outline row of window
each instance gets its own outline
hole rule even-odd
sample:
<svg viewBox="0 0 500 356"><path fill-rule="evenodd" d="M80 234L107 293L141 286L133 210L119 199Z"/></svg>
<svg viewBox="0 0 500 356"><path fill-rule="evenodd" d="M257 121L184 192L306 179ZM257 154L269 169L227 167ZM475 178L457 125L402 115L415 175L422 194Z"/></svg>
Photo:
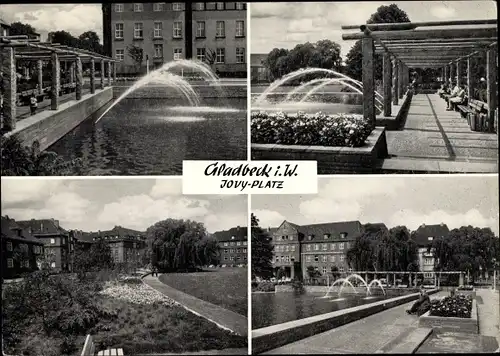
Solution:
<svg viewBox="0 0 500 356"><path fill-rule="evenodd" d="M295 252L296 245L275 245L275 251L278 252Z"/></svg>
<svg viewBox="0 0 500 356"><path fill-rule="evenodd" d="M225 261L240 261L248 259L245 257L247 256L224 256L223 259Z"/></svg>
<svg viewBox="0 0 500 356"><path fill-rule="evenodd" d="M216 48L215 52L214 64L221 64L225 63L226 59L226 52L225 48ZM245 63L246 57L245 52L245 48L235 48L236 56L236 63ZM164 49L163 44L154 44L154 51L153 58L164 58ZM207 55L206 48L196 48L196 59L200 61L205 62ZM183 48L173 48L173 60L179 60L183 59ZM115 49L115 59L122 61L124 60L125 53L124 49ZM224 243L226 247L227 243Z"/></svg>
<svg viewBox="0 0 500 356"><path fill-rule="evenodd" d="M330 272L331 271L331 267L329 268L325 266L323 266L322 269L322 274L324 275ZM343 266L339 266L341 267L338 267L338 271L341 273L345 272L345 268ZM350 273L354 270L352 268L348 268L348 272ZM317 268L316 269L317 271Z"/></svg>
<svg viewBox="0 0 500 356"><path fill-rule="evenodd" d="M288 256L288 255L286 256L276 256L275 258L275 262L279 263L280 262L294 262L295 260L296 259L292 256Z"/></svg>
<svg viewBox="0 0 500 356"><path fill-rule="evenodd" d="M216 21L216 29L215 38L226 38L226 25L225 21ZM205 21L196 21L196 30L195 34L196 38L206 38L206 25ZM183 30L183 21L173 21L173 38L180 39L182 38ZM136 39L144 39L144 24L141 22L134 23L133 38ZM243 20L235 20L235 37L239 38L241 37L245 37L245 24ZM154 22L153 38L159 39L163 38L163 28L164 30L163 22L159 21ZM120 40L124 39L124 23L115 23L115 39Z"/></svg>
<svg viewBox="0 0 500 356"><path fill-rule="evenodd" d="M337 256L340 262L344 262L345 256L343 255L338 256L332 255L322 255L321 258L321 262L328 262L328 260L331 262L335 262L337 258ZM316 255L312 256L313 255L306 255L306 262L310 262L314 261L315 262L320 262L320 256Z"/></svg>
<svg viewBox="0 0 500 356"><path fill-rule="evenodd" d="M33 245L32 249L35 254L39 254L42 253L42 246L34 245ZM11 241L7 241L6 244L6 250L10 252L14 251L13 250L13 245ZM20 244L19 246L22 250L26 250L28 249L28 245L26 244Z"/></svg>
<svg viewBox="0 0 500 356"><path fill-rule="evenodd" d="M276 240L293 240L293 235L283 235L281 236L276 236ZM343 239L347 237L347 233L341 233L340 232L339 237ZM331 234L324 234L323 237L324 239L328 239L333 235ZM316 235L308 235L308 238L306 238L310 241Z"/></svg>
<svg viewBox="0 0 500 356"><path fill-rule="evenodd" d="M21 260L20 263L20 267L23 268L30 268L30 261L28 260ZM14 266L14 262L12 258L7 258L7 268L13 268Z"/></svg>
<svg viewBox="0 0 500 356"><path fill-rule="evenodd" d="M427 265L434 265L434 260L431 258L425 258L424 260L424 264Z"/></svg>
<svg viewBox="0 0 500 356"><path fill-rule="evenodd" d="M345 244L346 249L350 249L350 243L348 242L344 244L345 243L341 242L343 243L331 243L329 244L325 243L321 244L321 250L326 251L328 250L328 245L330 245L330 250L336 250L338 245L338 250L344 250L344 246ZM313 244L307 244L306 246L305 244L306 250L306 251L310 251L314 250L315 251L319 251L320 249L320 244L316 244L312 245Z"/></svg>
<svg viewBox="0 0 500 356"><path fill-rule="evenodd" d="M245 246L247 245L247 241L235 241L237 242L232 241L230 242L225 242L224 241L223 246L227 247L225 246Z"/></svg>
<svg viewBox="0 0 500 356"><path fill-rule="evenodd" d="M247 253L247 249L245 248L239 249L239 248L237 249L224 249L224 253Z"/></svg>
<svg viewBox="0 0 500 356"><path fill-rule="evenodd" d="M194 9L198 11L211 10L246 10L246 4L241 2L234 3L234 6L228 6L228 4L223 2L212 2L208 3L200 2L196 2ZM166 7L166 3L153 3L153 12L160 12L165 11ZM185 11L184 3L172 3L171 6L172 11ZM133 12L144 12L144 3L133 3ZM114 6L114 11L119 13L125 11L125 4L121 3L116 3Z"/></svg>

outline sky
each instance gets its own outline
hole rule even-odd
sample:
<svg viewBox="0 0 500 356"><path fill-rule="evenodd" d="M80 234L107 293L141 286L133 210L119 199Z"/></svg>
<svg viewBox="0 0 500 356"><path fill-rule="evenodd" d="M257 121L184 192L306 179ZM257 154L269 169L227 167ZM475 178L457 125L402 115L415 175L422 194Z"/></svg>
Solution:
<svg viewBox="0 0 500 356"><path fill-rule="evenodd" d="M60 179L38 178L34 179L1 178L1 213L17 220L54 218L59 221L61 226L66 229L77 229L85 231L103 231L111 229L116 225L141 231L145 231L151 225L166 218L187 219L203 222L210 233L248 224L248 207L246 195L182 195L182 180L178 178L172 179L87 179Z"/></svg>
<svg viewBox="0 0 500 356"><path fill-rule="evenodd" d="M384 223L390 228L403 224L412 231L423 223L427 225L445 223L450 229L468 225L479 227L489 227L499 236L498 175L482 176L478 175L458 176L387 176L382 177L366 176L357 176L326 178L318 179L318 195L252 195L252 211L259 220L261 228L277 227L285 220L299 225L358 220L362 223Z"/></svg>
<svg viewBox="0 0 500 356"><path fill-rule="evenodd" d="M404 1L382 2L375 1L365 2L334 2L254 3L250 4L251 18L251 44L250 53L268 53L275 47L290 49L301 43L318 41L324 39L329 39L341 45L341 54L343 59L356 41L342 41L341 25L356 25L365 23L380 5L396 4L399 8L405 11L412 22L482 19L497 19L496 1L469 1Z"/></svg>

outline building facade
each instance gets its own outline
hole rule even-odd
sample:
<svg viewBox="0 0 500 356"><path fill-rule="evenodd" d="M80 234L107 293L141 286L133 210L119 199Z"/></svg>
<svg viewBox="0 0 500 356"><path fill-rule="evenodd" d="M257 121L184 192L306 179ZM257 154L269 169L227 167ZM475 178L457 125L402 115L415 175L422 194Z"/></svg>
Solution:
<svg viewBox="0 0 500 356"><path fill-rule="evenodd" d="M446 224L440 224L430 225L422 224L413 234L416 243L418 247L418 260L420 272L423 272L423 278L424 282L428 281L433 283L434 279L434 274L436 262L434 258L433 251L430 247L434 239L448 235L450 231Z"/></svg>
<svg viewBox="0 0 500 356"><path fill-rule="evenodd" d="M252 53L250 56L251 60L251 84L267 83L271 82L270 75L268 68L264 64L267 58L268 54L256 54Z"/></svg>
<svg viewBox="0 0 500 356"><path fill-rule="evenodd" d="M214 233L213 237L218 241L219 247L220 264L228 266L241 265L246 265L248 261L247 258L247 240L248 242L247 233L247 228L238 226L239 227L232 228L228 230L219 231Z"/></svg>
<svg viewBox="0 0 500 356"><path fill-rule="evenodd" d="M246 77L246 3L240 2L175 2L173 3L111 3L103 5L103 41L106 54L120 61L117 65L117 74L129 74L144 73L147 64L151 68L157 68L169 61L181 59L197 59L207 63L221 76Z"/></svg>
<svg viewBox="0 0 500 356"><path fill-rule="evenodd" d="M40 262L39 257L43 256L44 252L44 243L35 238L26 230L16 223L14 219L1 216L1 243L2 265L2 278L8 279L13 278L20 277L22 273L32 272L40 268L39 264Z"/></svg>

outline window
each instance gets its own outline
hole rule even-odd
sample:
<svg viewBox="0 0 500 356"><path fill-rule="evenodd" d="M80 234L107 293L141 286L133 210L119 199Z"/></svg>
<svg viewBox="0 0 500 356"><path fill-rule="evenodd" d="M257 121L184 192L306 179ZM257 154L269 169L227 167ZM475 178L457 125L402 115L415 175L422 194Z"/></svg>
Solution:
<svg viewBox="0 0 500 356"><path fill-rule="evenodd" d="M293 235L291 235L289 239L289 240L293 240ZM244 48L240 48L243 49L243 59L244 57ZM238 49L237 52L238 54Z"/></svg>
<svg viewBox="0 0 500 356"><path fill-rule="evenodd" d="M225 22L223 21L216 21L216 38L221 38L225 37Z"/></svg>
<svg viewBox="0 0 500 356"><path fill-rule="evenodd" d="M311 256L307 255L309 256L306 256L306 262L311 262Z"/></svg>
<svg viewBox="0 0 500 356"><path fill-rule="evenodd" d="M332 255L330 257L330 262L335 262L335 257L336 256Z"/></svg>
<svg viewBox="0 0 500 356"><path fill-rule="evenodd" d="M314 261L317 262L319 262L319 256L317 255L314 256Z"/></svg>
<svg viewBox="0 0 500 356"><path fill-rule="evenodd" d="M217 48L216 51L216 63L225 63L225 49L223 48Z"/></svg>
<svg viewBox="0 0 500 356"><path fill-rule="evenodd" d="M224 246L228 246L228 242L224 242L223 244Z"/></svg>
<svg viewBox="0 0 500 356"><path fill-rule="evenodd" d="M328 234L324 234L324 239L328 239L330 235Z"/></svg>
<svg viewBox="0 0 500 356"><path fill-rule="evenodd" d="M124 24L122 23L116 23L115 26L115 39L123 39L124 35Z"/></svg>
<svg viewBox="0 0 500 356"><path fill-rule="evenodd" d="M340 234L340 236L342 239L346 237L347 235L348 234L344 232Z"/></svg>
<svg viewBox="0 0 500 356"><path fill-rule="evenodd" d="M182 48L175 48L174 51L174 60L178 60L182 59ZM232 244L233 246L233 243Z"/></svg>
<svg viewBox="0 0 500 356"><path fill-rule="evenodd" d="M327 244L322 244L322 250L326 251L328 246Z"/></svg>
<svg viewBox="0 0 500 356"><path fill-rule="evenodd" d="M172 6L172 10L175 11L182 11L182 3L173 3Z"/></svg>
<svg viewBox="0 0 500 356"><path fill-rule="evenodd" d="M51 268L55 268L56 267L56 263L55 262L51 262Z"/></svg>
<svg viewBox="0 0 500 356"><path fill-rule="evenodd" d="M205 9L205 3L201 2L197 2L196 4L195 2L195 10L200 11L204 11Z"/></svg>
<svg viewBox="0 0 500 356"><path fill-rule="evenodd" d="M340 258L340 262L343 262L344 260L344 255L341 255Z"/></svg>
<svg viewBox="0 0 500 356"><path fill-rule="evenodd" d="M433 265L433 260L430 258L425 258L425 265Z"/></svg>
<svg viewBox="0 0 500 356"><path fill-rule="evenodd" d="M287 245L285 246L286 252L289 252L289 245Z"/></svg>
<svg viewBox="0 0 500 356"><path fill-rule="evenodd" d="M240 20L241 21L236 21L236 37L243 37L245 36L244 21Z"/></svg>
<svg viewBox="0 0 500 356"><path fill-rule="evenodd" d="M143 37L143 23L134 23L134 38L138 39L142 39Z"/></svg>
<svg viewBox="0 0 500 356"><path fill-rule="evenodd" d="M428 241L433 241L433 237L428 237Z"/></svg>
<svg viewBox="0 0 500 356"><path fill-rule="evenodd" d="M286 262L290 262L290 256L285 256L285 260Z"/></svg>
<svg viewBox="0 0 500 356"><path fill-rule="evenodd" d="M340 243L339 245L339 249L342 250L344 249L344 243Z"/></svg>
<svg viewBox="0 0 500 356"><path fill-rule="evenodd" d="M13 251L13 249L12 242L8 241L6 244L6 247L7 251Z"/></svg>
<svg viewBox="0 0 500 356"><path fill-rule="evenodd" d="M124 50L122 49L116 49L115 54L115 59L121 61L125 60L124 59Z"/></svg>
<svg viewBox="0 0 500 356"><path fill-rule="evenodd" d="M134 3L134 12L142 12L143 10L143 4L141 3Z"/></svg>
<svg viewBox="0 0 500 356"><path fill-rule="evenodd" d="M197 48L197 60L204 62L205 60L206 51L205 48ZM246 245L246 242L243 243Z"/></svg>
<svg viewBox="0 0 500 356"><path fill-rule="evenodd" d="M157 38L161 38L162 36L162 28L163 30L162 22L154 22L154 37Z"/></svg>
<svg viewBox="0 0 500 356"><path fill-rule="evenodd" d="M117 12L123 12L124 10L124 8L123 4L115 4L114 11Z"/></svg>
<svg viewBox="0 0 500 356"><path fill-rule="evenodd" d="M424 273L424 278L433 278L433 273Z"/></svg>
<svg viewBox="0 0 500 356"><path fill-rule="evenodd" d="M163 58L163 44L154 44L154 58Z"/></svg>
<svg viewBox="0 0 500 356"><path fill-rule="evenodd" d="M243 241L243 246L246 246L247 245L247 241ZM246 238L246 237L245 236L245 238Z"/></svg>
<svg viewBox="0 0 500 356"><path fill-rule="evenodd" d="M50 241L51 244L55 244L56 243L54 238L51 238Z"/></svg>
<svg viewBox="0 0 500 356"><path fill-rule="evenodd" d="M353 271L352 267L351 269L350 267L348 270L349 273L352 273Z"/></svg>
<svg viewBox="0 0 500 356"><path fill-rule="evenodd" d="M160 11L164 11L164 3L153 3L153 11L158 12Z"/></svg>
<svg viewBox="0 0 500 356"><path fill-rule="evenodd" d="M327 257L327 255L323 255L322 258L322 262L327 262L328 255Z"/></svg>
<svg viewBox="0 0 500 356"><path fill-rule="evenodd" d="M306 245L306 251L311 251L311 245Z"/></svg>
<svg viewBox="0 0 500 356"><path fill-rule="evenodd" d="M312 235L309 235L308 238L309 241L312 240Z"/></svg>
<svg viewBox="0 0 500 356"><path fill-rule="evenodd" d="M319 244L315 244L314 246L314 250L317 251L319 250Z"/></svg>
<svg viewBox="0 0 500 356"><path fill-rule="evenodd" d="M241 241L237 241L236 245L239 246L241 246Z"/></svg>
<svg viewBox="0 0 500 356"><path fill-rule="evenodd" d="M340 267L339 268L339 272L343 273L344 271L344 267L342 266Z"/></svg>
<svg viewBox="0 0 500 356"><path fill-rule="evenodd" d="M234 242L232 240L230 243L231 246L234 246ZM175 52L175 51L174 50L174 52Z"/></svg>
<svg viewBox="0 0 500 356"><path fill-rule="evenodd" d="M245 8L245 4L241 2L236 2L236 10L244 10Z"/></svg>
<svg viewBox="0 0 500 356"><path fill-rule="evenodd" d="M29 268L30 266L30 262L29 260L26 260L22 261L24 265L24 267Z"/></svg>
<svg viewBox="0 0 500 356"><path fill-rule="evenodd" d="M173 37L176 38L181 38L182 36L182 22L178 21L175 21L173 24Z"/></svg>
<svg viewBox="0 0 500 356"><path fill-rule="evenodd" d="M234 249L230 249L230 253L233 253L234 251Z"/></svg>
<svg viewBox="0 0 500 356"><path fill-rule="evenodd" d="M291 246L290 247L291 251L294 252L295 250L295 246L293 245Z"/></svg>
<svg viewBox="0 0 500 356"><path fill-rule="evenodd" d="M12 268L14 267L13 260L12 258L8 258L7 261L7 266L8 268Z"/></svg>
<svg viewBox="0 0 500 356"><path fill-rule="evenodd" d="M348 241L346 244L346 249L349 249L350 248L350 244Z"/></svg>
<svg viewBox="0 0 500 356"><path fill-rule="evenodd" d="M332 243L330 245L331 250L335 250L335 245L336 244Z"/></svg>
<svg viewBox="0 0 500 356"><path fill-rule="evenodd" d="M217 2L216 5L216 9L219 10L224 10L224 2Z"/></svg>
<svg viewBox="0 0 500 356"><path fill-rule="evenodd" d="M239 63L245 63L245 49L243 48L236 48L236 62ZM289 239L292 240L292 238Z"/></svg>
<svg viewBox="0 0 500 356"><path fill-rule="evenodd" d="M247 253L247 249L245 247L243 250L243 253Z"/></svg>

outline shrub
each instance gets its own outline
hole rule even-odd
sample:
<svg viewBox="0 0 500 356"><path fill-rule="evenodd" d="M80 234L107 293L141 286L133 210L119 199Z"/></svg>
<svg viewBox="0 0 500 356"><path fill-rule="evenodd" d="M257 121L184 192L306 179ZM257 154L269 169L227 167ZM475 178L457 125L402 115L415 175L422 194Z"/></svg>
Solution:
<svg viewBox="0 0 500 356"><path fill-rule="evenodd" d="M252 113L251 126L252 143L295 145L311 145L337 147L358 147L363 146L372 129L369 122L365 121L362 116L353 114L347 114L327 115L322 113L312 114L307 114L300 112L296 114L258 112L260 113Z"/></svg>
<svg viewBox="0 0 500 356"><path fill-rule="evenodd" d="M274 292L275 290L275 283L268 281L263 281L259 283L257 287L257 291L266 292Z"/></svg>
<svg viewBox="0 0 500 356"><path fill-rule="evenodd" d="M470 318L472 310L472 296L457 295L453 296L445 297L438 302L431 305L431 310L430 315L432 316L451 317Z"/></svg>
<svg viewBox="0 0 500 356"><path fill-rule="evenodd" d="M295 279L293 279L291 284L293 289L296 294L303 294L305 291L304 285L301 280Z"/></svg>

